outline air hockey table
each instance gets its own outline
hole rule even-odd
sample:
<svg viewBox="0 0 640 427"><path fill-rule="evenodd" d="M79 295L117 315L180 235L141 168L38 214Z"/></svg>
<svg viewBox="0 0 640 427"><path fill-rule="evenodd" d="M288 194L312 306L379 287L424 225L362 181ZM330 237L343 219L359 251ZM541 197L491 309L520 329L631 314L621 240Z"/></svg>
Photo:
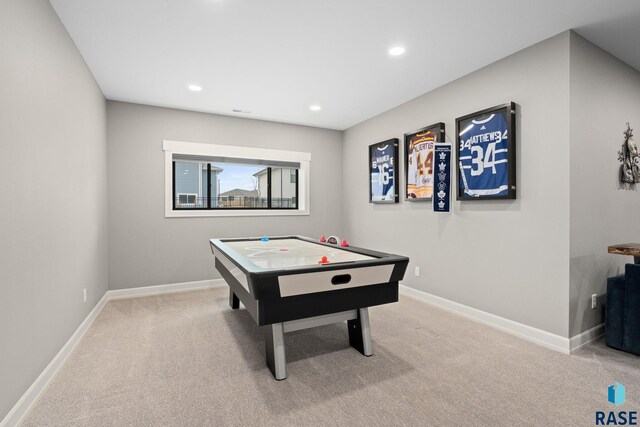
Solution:
<svg viewBox="0 0 640 427"><path fill-rule="evenodd" d="M389 254L355 247L342 247L334 244L324 243L301 236L282 236L284 237L257 238L210 239L210 243L215 259L215 266L230 287L229 304L234 309L238 309L241 301L259 327L264 328L265 338L266 362L276 380L286 379L286 356L284 334L293 331L346 321L350 345L366 356L373 355L369 323L368 307L394 302L398 302L398 282L403 279L409 261L407 257Z"/></svg>

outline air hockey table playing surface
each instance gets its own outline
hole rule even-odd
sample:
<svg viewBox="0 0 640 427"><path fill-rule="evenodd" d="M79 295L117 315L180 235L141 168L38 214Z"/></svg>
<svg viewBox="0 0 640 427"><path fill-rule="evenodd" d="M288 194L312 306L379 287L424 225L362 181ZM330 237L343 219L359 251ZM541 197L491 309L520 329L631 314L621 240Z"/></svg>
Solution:
<svg viewBox="0 0 640 427"><path fill-rule="evenodd" d="M342 248L336 245L324 245L297 238L272 238L267 241L258 240L242 241L225 241L226 246L258 267L264 269L273 269L296 268L308 266L317 266L322 257L326 255L328 263L341 263L377 259L374 257Z"/></svg>

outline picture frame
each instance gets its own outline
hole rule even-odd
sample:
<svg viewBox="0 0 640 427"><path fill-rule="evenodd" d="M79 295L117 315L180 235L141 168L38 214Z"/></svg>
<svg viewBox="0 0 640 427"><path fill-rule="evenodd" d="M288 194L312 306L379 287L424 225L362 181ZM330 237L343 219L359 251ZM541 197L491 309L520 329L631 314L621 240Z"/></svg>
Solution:
<svg viewBox="0 0 640 427"><path fill-rule="evenodd" d="M399 202L398 177L397 167L399 142L398 138L392 138L369 146L369 203L382 203L386 204Z"/></svg>
<svg viewBox="0 0 640 427"><path fill-rule="evenodd" d="M416 201L428 201L432 199L433 195L434 173L434 144L444 142L445 134L445 123L439 122L404 134L404 156L405 184L404 188L405 200L413 202Z"/></svg>
<svg viewBox="0 0 640 427"><path fill-rule="evenodd" d="M456 119L456 167L458 171L457 178L457 200L489 200L516 199L516 105L513 101L469 114Z"/></svg>

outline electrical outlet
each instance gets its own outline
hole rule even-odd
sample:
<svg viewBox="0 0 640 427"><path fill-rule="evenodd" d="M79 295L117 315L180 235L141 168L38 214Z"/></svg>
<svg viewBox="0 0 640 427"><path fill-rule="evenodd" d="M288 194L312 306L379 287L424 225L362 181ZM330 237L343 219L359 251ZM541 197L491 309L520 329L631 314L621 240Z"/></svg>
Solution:
<svg viewBox="0 0 640 427"><path fill-rule="evenodd" d="M420 267L415 267L414 271L414 275L417 277L421 276L420 275Z"/></svg>
<svg viewBox="0 0 640 427"><path fill-rule="evenodd" d="M87 292L86 288L84 289L83 290L83 302L86 302L87 300Z"/></svg>
<svg viewBox="0 0 640 427"><path fill-rule="evenodd" d="M591 297L591 309L595 309L597 305L597 294L593 294Z"/></svg>

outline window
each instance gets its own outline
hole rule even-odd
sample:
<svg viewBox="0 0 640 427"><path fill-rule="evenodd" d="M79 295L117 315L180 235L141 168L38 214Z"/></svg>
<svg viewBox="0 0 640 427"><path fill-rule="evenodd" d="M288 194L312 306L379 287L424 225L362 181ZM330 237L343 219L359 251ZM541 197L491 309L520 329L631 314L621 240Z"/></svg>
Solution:
<svg viewBox="0 0 640 427"><path fill-rule="evenodd" d="M198 195L196 194L189 194L179 193L177 196L177 206L180 207L196 207L196 199Z"/></svg>
<svg viewBox="0 0 640 427"><path fill-rule="evenodd" d="M305 153L254 148L171 141L164 141L163 148L165 152L165 216L223 216L272 215L309 215L309 175L310 153Z"/></svg>
<svg viewBox="0 0 640 427"><path fill-rule="evenodd" d="M297 169L287 168L271 168L271 204L272 208L295 208L297 200L297 191L298 189L296 179L291 179L291 175L296 175L298 171Z"/></svg>
<svg viewBox="0 0 640 427"><path fill-rule="evenodd" d="M175 208L202 208L206 206L206 201L208 197L206 176L207 172L207 163L191 161L175 161L175 168L174 172L175 178Z"/></svg>
<svg viewBox="0 0 640 427"><path fill-rule="evenodd" d="M290 179L291 174L297 176L299 165L291 163L290 167L286 168L262 161L225 158L216 158L193 160L194 156L174 154L172 158L173 166L173 176L174 210L185 209L298 209L297 200L298 188L297 181Z"/></svg>

